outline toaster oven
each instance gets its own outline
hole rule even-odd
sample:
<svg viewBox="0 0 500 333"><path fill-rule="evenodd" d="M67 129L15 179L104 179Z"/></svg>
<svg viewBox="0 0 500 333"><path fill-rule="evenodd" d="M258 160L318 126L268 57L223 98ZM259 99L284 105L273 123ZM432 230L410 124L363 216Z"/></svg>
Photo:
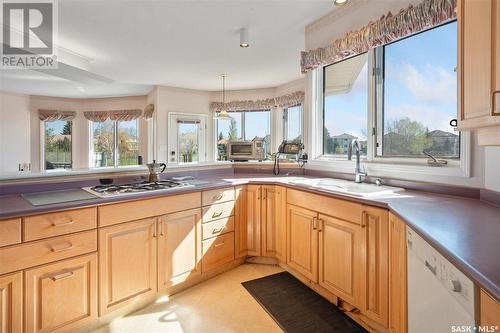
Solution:
<svg viewBox="0 0 500 333"><path fill-rule="evenodd" d="M255 139L251 141L229 141L227 145L227 159L233 161L243 161L256 160L261 161L265 159L264 142L262 139Z"/></svg>

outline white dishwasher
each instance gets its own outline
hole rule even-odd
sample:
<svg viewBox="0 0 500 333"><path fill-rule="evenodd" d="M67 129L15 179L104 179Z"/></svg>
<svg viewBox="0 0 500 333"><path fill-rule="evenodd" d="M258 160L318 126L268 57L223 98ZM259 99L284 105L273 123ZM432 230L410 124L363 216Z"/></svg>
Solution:
<svg viewBox="0 0 500 333"><path fill-rule="evenodd" d="M460 332L464 329L471 332L475 332L475 287L472 281L468 278L411 229L407 226L407 257L408 293L408 333L439 333Z"/></svg>

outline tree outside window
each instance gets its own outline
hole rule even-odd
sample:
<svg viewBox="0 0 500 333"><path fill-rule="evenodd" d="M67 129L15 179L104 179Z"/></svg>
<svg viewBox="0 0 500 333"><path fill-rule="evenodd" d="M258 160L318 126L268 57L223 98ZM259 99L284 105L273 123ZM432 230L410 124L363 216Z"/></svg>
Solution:
<svg viewBox="0 0 500 333"><path fill-rule="evenodd" d="M44 149L45 159L45 169L49 170L52 169L67 169L72 168L72 121L53 121L51 122L45 122L45 145Z"/></svg>

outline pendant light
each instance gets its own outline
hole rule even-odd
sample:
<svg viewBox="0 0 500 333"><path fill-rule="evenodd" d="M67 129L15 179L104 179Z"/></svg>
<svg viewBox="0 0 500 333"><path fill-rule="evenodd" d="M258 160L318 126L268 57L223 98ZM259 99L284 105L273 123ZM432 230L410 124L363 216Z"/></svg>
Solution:
<svg viewBox="0 0 500 333"><path fill-rule="evenodd" d="M248 29L246 28L241 28L240 31L240 47L243 48L248 48L250 45L248 37Z"/></svg>
<svg viewBox="0 0 500 333"><path fill-rule="evenodd" d="M223 106L222 110L219 111L216 117L216 119L221 120L230 120L231 118L228 113L226 109L225 94L225 80L227 76L227 74L221 74L222 80L222 85L223 89L222 90L222 102Z"/></svg>
<svg viewBox="0 0 500 333"><path fill-rule="evenodd" d="M347 4L348 2L348 0L335 0L333 1L334 5L339 6L343 6Z"/></svg>

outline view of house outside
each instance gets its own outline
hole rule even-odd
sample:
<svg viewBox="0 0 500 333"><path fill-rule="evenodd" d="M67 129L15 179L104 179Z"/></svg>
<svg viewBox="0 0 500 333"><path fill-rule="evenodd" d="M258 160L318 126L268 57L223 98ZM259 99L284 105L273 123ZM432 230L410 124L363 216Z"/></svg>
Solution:
<svg viewBox="0 0 500 333"><path fill-rule="evenodd" d="M138 165L138 160L139 150L138 146L139 142L137 120L116 122L109 119L104 122L92 122L93 148L94 155L93 158L93 167L110 167L115 166ZM115 165L115 156L119 157ZM116 130L118 135L115 135Z"/></svg>

